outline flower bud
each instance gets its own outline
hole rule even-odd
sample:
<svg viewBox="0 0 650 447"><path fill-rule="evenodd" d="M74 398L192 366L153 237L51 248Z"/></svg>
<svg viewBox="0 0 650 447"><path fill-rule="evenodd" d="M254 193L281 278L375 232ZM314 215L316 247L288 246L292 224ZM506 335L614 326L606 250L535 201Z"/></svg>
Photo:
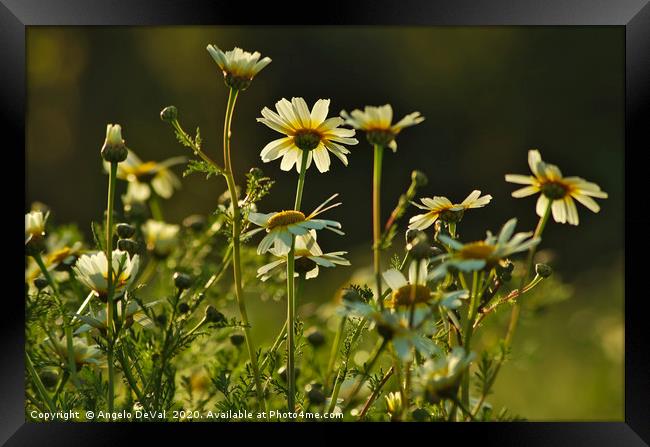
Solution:
<svg viewBox="0 0 650 447"><path fill-rule="evenodd" d="M325 403L326 397L322 390L322 384L316 383L312 383L305 386L305 391L310 403L313 405L321 405Z"/></svg>
<svg viewBox="0 0 650 447"><path fill-rule="evenodd" d="M214 323L219 323L225 321L225 316L214 307L212 305L208 305L205 309L205 317L207 322Z"/></svg>
<svg viewBox="0 0 650 447"><path fill-rule="evenodd" d="M165 326L167 322L167 318L166 314L162 313L156 317L156 322L161 326Z"/></svg>
<svg viewBox="0 0 650 447"><path fill-rule="evenodd" d="M277 373L284 382L288 381L287 380L287 375L286 366L284 365L277 370ZM296 367L294 369L294 373L296 380L299 376L300 372L300 368Z"/></svg>
<svg viewBox="0 0 650 447"><path fill-rule="evenodd" d="M406 245L406 249L412 257L414 259L419 260L423 259L427 259L432 256L433 251L431 246L429 244L427 234L421 231L415 235L411 241Z"/></svg>
<svg viewBox="0 0 650 447"><path fill-rule="evenodd" d="M181 291L190 288L192 284L192 279L189 275L179 272L175 272L173 276L174 282L176 288Z"/></svg>
<svg viewBox="0 0 650 447"><path fill-rule="evenodd" d="M37 277L33 282L35 286L38 290L42 290L43 289L49 285L49 283L46 279L42 277Z"/></svg>
<svg viewBox="0 0 650 447"><path fill-rule="evenodd" d="M206 223L206 219L203 215L194 214L196 215L191 215L185 218L182 223L184 227L196 232L202 231L205 227Z"/></svg>
<svg viewBox="0 0 650 447"><path fill-rule="evenodd" d="M121 126L116 124L108 124L107 127L106 138L103 146L101 149L102 158L106 161L112 163L118 163L127 159L128 152L121 134Z"/></svg>
<svg viewBox="0 0 650 447"><path fill-rule="evenodd" d="M315 348L317 348L323 345L325 341L325 338L322 332L316 327L312 327L307 331L306 336L308 342Z"/></svg>
<svg viewBox="0 0 650 447"><path fill-rule="evenodd" d="M421 187L426 186L428 182L428 178L427 177L423 172L417 170L413 170L411 174L411 178L412 182L414 182L417 187Z"/></svg>
<svg viewBox="0 0 650 447"><path fill-rule="evenodd" d="M50 369L46 369L41 372L39 376L44 386L48 388L52 388L57 385L59 376L55 370Z"/></svg>
<svg viewBox="0 0 650 447"><path fill-rule="evenodd" d="M351 288L345 288L342 292L341 297L343 302L346 303L362 302L363 300L359 293L355 289Z"/></svg>
<svg viewBox="0 0 650 447"><path fill-rule="evenodd" d="M178 111L176 107L172 105L164 108L160 113L161 120L168 122L171 122L176 120L178 116Z"/></svg>
<svg viewBox="0 0 650 447"><path fill-rule="evenodd" d="M412 413L413 420L419 422L424 422L430 420L430 414L426 409L422 408L416 408Z"/></svg>
<svg viewBox="0 0 650 447"><path fill-rule="evenodd" d="M117 246L119 250L126 251L130 255L132 256L138 252L138 243L130 239L119 239L117 243Z"/></svg>
<svg viewBox="0 0 650 447"><path fill-rule="evenodd" d="M255 178L260 178L264 176L263 170L258 167L253 167L249 170L249 174L253 176Z"/></svg>
<svg viewBox="0 0 650 447"><path fill-rule="evenodd" d="M239 334L232 334L230 337L230 342L231 342L233 346L239 346L245 341L245 337L243 335Z"/></svg>
<svg viewBox="0 0 650 447"><path fill-rule="evenodd" d="M184 314L188 312L189 312L190 308L188 304L184 302L181 302L178 306L178 310L180 314Z"/></svg>
<svg viewBox="0 0 650 447"><path fill-rule="evenodd" d="M123 239L128 239L132 237L135 233L135 227L127 223L119 223L116 227L116 231L119 237Z"/></svg>
<svg viewBox="0 0 650 447"><path fill-rule="evenodd" d="M547 278L551 276L553 269L549 266L545 264L538 263L535 267L536 274L543 278Z"/></svg>

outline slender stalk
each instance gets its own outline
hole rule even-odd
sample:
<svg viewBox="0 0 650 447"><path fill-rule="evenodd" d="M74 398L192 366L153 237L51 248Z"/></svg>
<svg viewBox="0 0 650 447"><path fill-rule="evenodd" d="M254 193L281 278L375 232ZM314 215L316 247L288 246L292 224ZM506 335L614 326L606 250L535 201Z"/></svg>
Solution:
<svg viewBox="0 0 650 447"><path fill-rule="evenodd" d="M463 333L463 346L468 355L470 351L470 346L473 330L473 321L475 316L475 312L477 307L479 286L478 282L478 272L474 270L472 280L472 287L468 312L467 319L465 323L465 327ZM462 394L462 400L465 407L469 406L469 377L470 375L469 370L463 375L461 392Z"/></svg>
<svg viewBox="0 0 650 447"><path fill-rule="evenodd" d="M364 406L359 416L359 420L363 420L372 405L376 399L379 395L383 387L387 382L393 374L395 368L391 367L384 376L373 392L369 397Z"/></svg>
<svg viewBox="0 0 650 447"><path fill-rule="evenodd" d="M150 196L149 205L152 215L155 220L162 221L164 220L159 198L155 192L152 187L151 198Z"/></svg>
<svg viewBox="0 0 650 447"><path fill-rule="evenodd" d="M373 263L376 284L377 298L382 309L383 309L383 302L380 298L382 294L381 287L381 261L380 257L381 253L380 247L381 233L381 212L380 208L381 188L381 177L383 153L383 146L379 145L374 145L374 152L373 179Z"/></svg>
<svg viewBox="0 0 650 447"><path fill-rule="evenodd" d="M384 338L379 342L371 355L370 359L365 365L363 373L360 378L355 387L348 397L348 404L350 404L355 396L356 396L361 389L365 382L370 372L374 366L384 349L388 345L388 340Z"/></svg>
<svg viewBox="0 0 650 447"><path fill-rule="evenodd" d="M294 276L295 270L295 235L292 235L291 248L287 256L287 329L288 333L287 342L287 398L289 411L293 412L295 408L295 324L296 314L295 309L296 305L295 280ZM303 192L308 158L308 154L303 151L301 159L301 164L294 205L294 210L299 211L301 206Z"/></svg>
<svg viewBox="0 0 650 447"><path fill-rule="evenodd" d="M109 176L109 181L107 205L106 242L107 276L107 288L108 292L107 297L107 339L108 387L108 411L112 413L114 406L114 340L114 334L113 277L112 254L113 218L113 210L118 162L111 162Z"/></svg>
<svg viewBox="0 0 650 447"><path fill-rule="evenodd" d="M74 355L72 335L72 329L71 325L74 320L73 317L70 322L65 322L64 335L65 333L68 368L72 377L74 385L79 387L79 384L76 373L76 365L74 359ZM44 262L40 253L37 252L33 254L33 258L39 267L45 278L49 283L58 299L60 300L60 296L58 286L50 274Z"/></svg>
<svg viewBox="0 0 650 447"><path fill-rule="evenodd" d="M517 325L521 310L521 306L517 301L513 306L506 335L504 341L504 353L500 357L492 375L492 380L487 389L489 391L493 385L500 370L505 360L505 354L511 345ZM523 291L527 280L530 275L533 264L534 256L538 245L534 245L529 250L526 262L526 269L524 273L518 290ZM534 233L533 238L541 237L550 216L553 201L550 200L544 213L540 218ZM487 395L487 392L481 396L471 414L476 415L480 409ZM516 296L520 296L519 292Z"/></svg>
<svg viewBox="0 0 650 447"><path fill-rule="evenodd" d="M42 401L45 403L50 411L54 411L55 408L51 400L49 395L44 386L34 367L33 363L28 353L25 353L25 365L35 385L38 392L41 396Z"/></svg>
<svg viewBox="0 0 650 447"><path fill-rule="evenodd" d="M508 348L511 344L517 325L521 310L521 306L517 301L513 307L507 332L505 339L505 343ZM533 238L541 237L542 234L550 216L553 201L549 199L547 207L543 215L538 222L538 224L534 233ZM536 253L537 245L533 245L529 250L526 265L526 269L522 278L519 289L523 288L531 272L535 253Z"/></svg>
<svg viewBox="0 0 650 447"><path fill-rule="evenodd" d="M236 185L233 174L231 159L230 141L231 139L231 127L233 112L238 94L238 90L231 88L229 94L224 123L223 137L224 171L230 195L233 212L232 222L233 232L232 236L233 242L233 273L236 297L244 329L244 333L248 352L252 367L258 400L259 407L263 412L266 408L256 353L250 331L250 326L245 305L242 282L240 243L241 228L240 213Z"/></svg>
<svg viewBox="0 0 650 447"><path fill-rule="evenodd" d="M292 235L292 239L291 248L287 256L287 335L287 400L289 412L293 412L295 408L295 361L294 357L295 349L295 311L294 288L294 271L295 255L294 246L296 237Z"/></svg>
<svg viewBox="0 0 650 447"><path fill-rule="evenodd" d="M324 388L327 389L330 381L331 376L334 371L335 364L338 356L339 348L342 335L345 329L345 326L347 321L347 317L343 316L340 323L338 328L331 348L327 369L325 381Z"/></svg>

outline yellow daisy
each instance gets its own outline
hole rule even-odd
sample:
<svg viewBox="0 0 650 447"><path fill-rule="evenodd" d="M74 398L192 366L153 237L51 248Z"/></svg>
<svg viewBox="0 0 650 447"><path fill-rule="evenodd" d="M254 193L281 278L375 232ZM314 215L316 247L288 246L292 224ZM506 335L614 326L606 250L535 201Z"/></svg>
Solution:
<svg viewBox="0 0 650 447"><path fill-rule="evenodd" d="M539 150L530 150L528 154L528 163L534 176L526 175L507 174L504 179L510 183L529 185L513 192L512 196L518 198L526 197L537 193L541 193L537 201L536 212L541 218L544 214L551 200L552 214L555 221L559 223L579 224L579 219L574 199L595 213L599 213L600 207L592 198L607 198L608 194L600 189L598 185L578 177L564 177L557 166L543 162Z"/></svg>
<svg viewBox="0 0 650 447"><path fill-rule="evenodd" d="M412 202L412 204L419 208L428 212L414 216L409 220L409 229L423 230L433 225L438 218L445 221L452 222L458 222L466 209L479 208L483 207L491 201L492 195L481 196L481 191L474 190L459 204L453 204L448 198L440 196L435 196L431 198L421 198L422 205Z"/></svg>
<svg viewBox="0 0 650 447"><path fill-rule="evenodd" d="M424 119L419 112L414 112L405 116L395 124L392 124L393 114L392 106L389 104L377 107L373 106L365 106L364 111L356 109L349 114L344 110L340 113L347 124L357 129L365 131L369 143L373 145L388 146L395 152L397 148L395 137L400 133L402 129L421 123Z"/></svg>
<svg viewBox="0 0 650 447"><path fill-rule="evenodd" d="M178 243L178 234L180 230L180 225L170 224L160 221L148 219L142 227L142 231L147 245L147 249L153 252L156 256L164 258L164 257L168 256Z"/></svg>
<svg viewBox="0 0 650 447"><path fill-rule="evenodd" d="M312 157L320 173L329 171L330 163L329 151L342 161L344 165L348 164L347 155L351 152L342 145L357 145L359 140L352 138L355 134L355 130L338 127L345 122L339 117L328 118L330 99L318 99L310 112L304 98L294 97L291 102L283 98L275 104L277 113L266 107L261 111L263 117L256 120L287 136L273 141L264 147L260 156L265 163L282 157L281 170L288 171L295 165L299 172L303 156L308 157L306 163L307 168L311 165Z"/></svg>
<svg viewBox="0 0 650 447"><path fill-rule="evenodd" d="M265 57L260 60L261 53L257 52L251 53L236 47L233 50L224 52L215 45L208 45L207 50L222 71L226 85L238 90L244 90L248 88L254 77L272 61L269 57Z"/></svg>

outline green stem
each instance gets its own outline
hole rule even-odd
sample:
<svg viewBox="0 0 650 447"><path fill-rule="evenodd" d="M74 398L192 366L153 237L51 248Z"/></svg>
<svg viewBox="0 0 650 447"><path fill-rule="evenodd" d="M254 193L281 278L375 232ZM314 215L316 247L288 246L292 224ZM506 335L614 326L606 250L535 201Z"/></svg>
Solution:
<svg viewBox="0 0 650 447"><path fill-rule="evenodd" d="M32 361L28 353L25 353L25 365L35 385L38 392L41 396L41 398L51 412L53 412L55 408L39 376L35 369Z"/></svg>
<svg viewBox="0 0 650 447"><path fill-rule="evenodd" d="M259 407L261 411L265 411L266 408L256 352L253 342L243 293L241 265L240 240L241 231L240 210L239 206L235 180L233 175L230 144L231 138L231 126L234 108L238 94L238 90L230 88L224 123L223 137L224 171L230 195L233 212L232 222L233 232L233 273L236 297L244 329L244 333L248 352L251 363L256 389Z"/></svg>
<svg viewBox="0 0 650 447"><path fill-rule="evenodd" d="M340 343L342 335L345 329L345 326L347 321L347 317L343 316L340 323L335 336L331 349L328 363L326 376L324 386L325 389L327 389L330 381L331 376L334 371L335 364L338 356L339 348Z"/></svg>
<svg viewBox="0 0 650 447"><path fill-rule="evenodd" d="M373 403L380 394L381 390L388 380L392 376L394 369L392 366L384 376L381 381L373 391L366 402L359 416L359 420L363 420Z"/></svg>
<svg viewBox="0 0 650 447"><path fill-rule="evenodd" d="M57 296L59 295L58 287L51 276L44 262L40 253L35 252L32 256L35 261L39 267L45 278L48 282Z"/></svg>
<svg viewBox="0 0 650 447"><path fill-rule="evenodd" d="M472 280L472 287L468 312L467 319L465 323L463 345L466 353L469 354L471 340L473 333L473 323L477 306L479 285L478 282L478 272L474 270ZM462 383L462 401L466 408L469 404L469 378L470 374L468 370L463 376Z"/></svg>
<svg viewBox="0 0 650 447"><path fill-rule="evenodd" d="M152 188L151 196L149 202L150 209L152 214L152 216L155 220L162 221L164 220L162 210L158 196Z"/></svg>
<svg viewBox="0 0 650 447"><path fill-rule="evenodd" d="M380 208L381 188L382 161L383 155L383 146L379 145L374 145L373 181L373 264L375 277L377 296L381 308L383 309L383 300L380 298L382 294L381 289L381 262L380 258L381 222L381 212Z"/></svg>
<svg viewBox="0 0 650 447"><path fill-rule="evenodd" d="M352 402L354 397L358 394L365 382L370 372L374 366L384 349L388 345L388 340L383 338L378 343L374 351L371 355L370 360L365 365L363 373L360 378L355 387L348 397L348 405Z"/></svg>
<svg viewBox="0 0 650 447"><path fill-rule="evenodd" d="M74 355L73 339L72 328L72 324L67 324L64 329L66 340L66 345L68 365L73 384L77 387L80 385L77 377L76 366Z"/></svg>
<svg viewBox="0 0 650 447"><path fill-rule="evenodd" d="M517 301L514 305L512 310L509 324L505 340L506 348L511 345L517 325L521 310L521 304ZM537 238L541 237L550 216L553 201L549 199L545 212L538 222L533 238ZM522 278L519 289L522 290L530 274L532 269L534 257L538 244L537 244L530 247L526 262L526 269Z"/></svg>
<svg viewBox="0 0 650 447"><path fill-rule="evenodd" d="M307 166L308 156L307 152L303 152L301 160L300 172L296 190L296 193L294 206L294 210L299 211L301 206L302 199Z"/></svg>
<svg viewBox="0 0 650 447"><path fill-rule="evenodd" d="M295 236L292 236L291 248L287 256L287 329L288 333L287 342L287 399L289 412L293 412L295 408L295 366L294 362L295 340L295 312L294 289L294 272L295 254L294 250Z"/></svg>
<svg viewBox="0 0 650 447"><path fill-rule="evenodd" d="M108 384L108 411L112 413L114 406L114 368L113 361L114 341L113 334L114 336L113 293L113 277L112 254L113 218L113 209L118 162L111 162L109 176L109 181L107 205L106 242L107 276L107 340Z"/></svg>

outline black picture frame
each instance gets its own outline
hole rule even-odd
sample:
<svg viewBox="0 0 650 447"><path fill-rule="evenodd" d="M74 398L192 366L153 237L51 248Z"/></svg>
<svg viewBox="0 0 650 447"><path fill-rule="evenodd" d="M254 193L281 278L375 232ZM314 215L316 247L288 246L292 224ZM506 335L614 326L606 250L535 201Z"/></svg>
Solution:
<svg viewBox="0 0 650 447"><path fill-rule="evenodd" d="M238 25L282 24L287 25L377 25L436 26L467 25L480 26L517 25L528 26L602 25L625 27L626 112L625 135L625 220L626 224L625 317L625 420L619 423L590 423L410 424L406 430L419 439L431 434L431 442L438 442L441 435L464 439L469 436L504 445L548 446L553 445L647 445L650 440L650 405L647 399L650 388L650 351L647 344L647 317L642 309L648 296L637 292L645 282L646 255L650 246L644 233L650 223L643 206L645 191L642 185L650 146L650 9L647 0L489 0L421 1L357 0L348 4L341 1L327 2L328 15L320 15L296 3L286 1L259 4L213 0L0 0L0 129L4 166L2 178L4 195L16 199L9 212L12 231L7 233L12 254L18 239L14 233L21 216L17 206L25 207L25 201L15 194L14 169L8 170L7 166L25 165L25 135L26 93L25 70L25 39L27 26L62 25L221 25L236 21ZM204 442L223 442L224 425L204 424L26 423L24 417L24 337L22 287L17 278L23 273L17 269L8 273L10 286L4 293L0 316L2 378L0 382L0 441L12 446L37 445L115 445L115 441L130 441L135 432L143 430L177 436L188 441L188 431L201 430ZM331 432L333 424L301 424L309 427L302 435L319 438ZM401 427L373 424L371 430L376 434L393 433ZM249 424L228 424L227 432L249 430ZM279 436L287 427L277 424L270 428ZM17 264L11 254L4 269ZM367 428L367 424L353 424Z"/></svg>

